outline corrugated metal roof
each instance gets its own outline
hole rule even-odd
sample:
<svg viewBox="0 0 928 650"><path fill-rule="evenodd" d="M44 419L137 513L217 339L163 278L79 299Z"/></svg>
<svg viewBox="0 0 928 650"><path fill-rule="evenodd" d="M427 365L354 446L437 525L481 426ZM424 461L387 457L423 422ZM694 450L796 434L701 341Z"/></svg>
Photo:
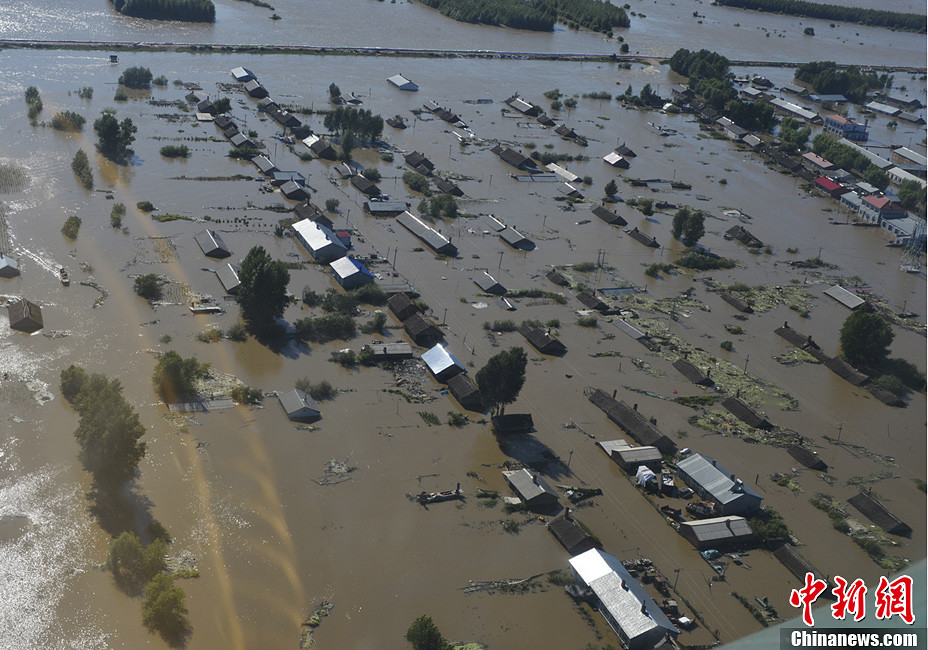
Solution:
<svg viewBox="0 0 928 650"><path fill-rule="evenodd" d="M291 417L305 417L314 415L318 415L320 411L317 404L308 393L297 389L293 389L277 395L281 405L285 412Z"/></svg>
<svg viewBox="0 0 928 650"><path fill-rule="evenodd" d="M449 240L428 225L423 221L409 212L405 211L397 216L397 221L424 242L437 253L453 255L457 255L457 249Z"/></svg>
<svg viewBox="0 0 928 650"><path fill-rule="evenodd" d="M549 501L553 502L558 499L558 495L538 474L525 469L510 471L504 471L502 472L507 481L511 486L513 490L517 492L521 498L527 502L538 501Z"/></svg>
<svg viewBox="0 0 928 650"><path fill-rule="evenodd" d="M464 370L463 366L442 344L437 344L429 350L422 354L421 358L432 374L438 375L447 370L453 366L457 366Z"/></svg>
<svg viewBox="0 0 928 650"><path fill-rule="evenodd" d="M550 163L545 167L567 182L575 182L580 180L580 177L555 163Z"/></svg>
<svg viewBox="0 0 928 650"><path fill-rule="evenodd" d="M696 539L703 542L731 540L733 538L748 537L753 534L747 520L739 516L721 517L680 523L682 527L691 528Z"/></svg>
<svg viewBox="0 0 928 650"><path fill-rule="evenodd" d="M364 275L373 278L373 275L362 265L350 257L346 256L329 263L334 274L339 278L343 280L357 274Z"/></svg>
<svg viewBox="0 0 928 650"><path fill-rule="evenodd" d="M347 254L347 248L334 234L331 230L309 219L304 219L292 225L300 241L314 257L320 256L332 259L336 259Z"/></svg>
<svg viewBox="0 0 928 650"><path fill-rule="evenodd" d="M219 268L216 272L218 278L227 293L234 293L240 285L240 281L237 270L229 263L227 263Z"/></svg>
<svg viewBox="0 0 928 650"><path fill-rule="evenodd" d="M220 236L212 230L207 229L196 234L195 239L205 255L217 257L228 257L232 253Z"/></svg>
<svg viewBox="0 0 928 650"><path fill-rule="evenodd" d="M644 332L635 327L626 321L621 319L617 319L612 323L622 331L634 339L637 340L644 338L647 336Z"/></svg>
<svg viewBox="0 0 928 650"><path fill-rule="evenodd" d="M837 284L824 291L824 294L835 300L846 307L853 310L865 303L865 300Z"/></svg>
<svg viewBox="0 0 928 650"><path fill-rule="evenodd" d="M579 577L591 588L605 609L625 636L632 640L641 637L654 637L655 643L668 632L676 636L679 632L642 586L622 565L618 558L597 549L592 549L569 560L570 564Z"/></svg>
<svg viewBox="0 0 928 650"><path fill-rule="evenodd" d="M650 446L642 446L638 447L629 447L617 449L616 452L623 462L628 463L643 463L662 460L662 456L660 452L656 447Z"/></svg>
<svg viewBox="0 0 928 650"><path fill-rule="evenodd" d="M697 453L677 463L678 471L682 471L709 493L715 501L723 505L731 503L741 498L745 495L761 500L761 496L742 481L736 477L732 479L733 474L723 466L715 460Z"/></svg>
<svg viewBox="0 0 928 650"><path fill-rule="evenodd" d="M770 103L779 108L807 120L812 120L818 117L818 114L812 111L805 109L800 106L782 99L777 98L770 101Z"/></svg>
<svg viewBox="0 0 928 650"><path fill-rule="evenodd" d="M599 441L595 444L600 447L604 452L611 456L614 452L631 447L627 441L620 439L621 440Z"/></svg>

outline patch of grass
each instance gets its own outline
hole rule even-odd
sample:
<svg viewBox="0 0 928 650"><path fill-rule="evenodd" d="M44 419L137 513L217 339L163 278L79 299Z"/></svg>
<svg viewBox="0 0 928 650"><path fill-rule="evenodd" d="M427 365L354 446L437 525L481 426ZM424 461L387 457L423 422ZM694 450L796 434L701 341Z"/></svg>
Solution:
<svg viewBox="0 0 928 650"><path fill-rule="evenodd" d="M587 273L595 271L597 267L595 263L591 262L583 262L572 265L572 269L578 272Z"/></svg>
<svg viewBox="0 0 928 650"><path fill-rule="evenodd" d="M485 330L497 332L512 332L518 329L518 327L514 321L506 319L508 320L498 320L491 322L484 322L483 327Z"/></svg>
<svg viewBox="0 0 928 650"><path fill-rule="evenodd" d="M707 395L703 396L685 396L677 397L674 401L682 405L690 407L695 409L711 407L719 398L718 396Z"/></svg>
<svg viewBox="0 0 928 650"><path fill-rule="evenodd" d="M192 217L181 215L167 213L163 213L158 215L150 215L154 220L161 223L174 221L181 220L192 220Z"/></svg>
<svg viewBox="0 0 928 650"><path fill-rule="evenodd" d="M432 412L428 411L419 411L418 414L426 424L430 426L435 425L440 425L441 422L437 415Z"/></svg>
<svg viewBox="0 0 928 650"><path fill-rule="evenodd" d="M578 318L577 323L579 326L593 328L597 327L598 319L595 315L586 315Z"/></svg>
<svg viewBox="0 0 928 650"><path fill-rule="evenodd" d="M331 383L326 380L321 380L317 382L313 382L308 378L304 377L296 381L294 387L297 389L307 393L316 401L321 401L330 400L337 396L338 391Z"/></svg>
<svg viewBox="0 0 928 650"><path fill-rule="evenodd" d="M166 145L159 150L161 155L168 158L190 158L190 149L185 145Z"/></svg>

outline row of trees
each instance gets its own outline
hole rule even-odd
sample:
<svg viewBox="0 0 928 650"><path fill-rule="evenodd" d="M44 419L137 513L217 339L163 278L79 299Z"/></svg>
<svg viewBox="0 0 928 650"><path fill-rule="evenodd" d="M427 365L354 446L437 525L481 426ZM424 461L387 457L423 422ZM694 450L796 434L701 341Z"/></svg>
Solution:
<svg viewBox="0 0 928 650"><path fill-rule="evenodd" d="M173 20L191 22L215 22L215 6L211 0L110 0L118 12L129 16L146 19L163 20Z"/></svg>
<svg viewBox="0 0 928 650"><path fill-rule="evenodd" d="M857 7L796 0L717 0L719 5L805 17L858 23L924 33L926 29L926 17L923 15Z"/></svg>
<svg viewBox="0 0 928 650"><path fill-rule="evenodd" d="M886 172L873 165L867 157L854 149L835 140L826 134L822 133L813 137L813 152L839 167L846 170L855 169L864 172L864 181L882 190L889 186L889 178Z"/></svg>
<svg viewBox="0 0 928 650"><path fill-rule="evenodd" d="M673 217L671 233L673 237L679 239L686 247L693 247L705 233L704 221L706 215L700 210L692 211L688 206L684 206L677 211Z"/></svg>
<svg viewBox="0 0 928 650"><path fill-rule="evenodd" d="M832 94L842 94L850 100L856 103L862 103L870 90L883 87L892 83L892 78L889 74L878 75L873 71L863 72L856 68L839 69L834 61L814 61L799 66L795 73L795 80L809 84L817 93Z"/></svg>
<svg viewBox="0 0 928 650"><path fill-rule="evenodd" d="M348 106L338 106L325 115L323 123L325 128L331 133L342 134L352 133L363 139L373 139L379 137L383 131L384 122L382 116L373 114L369 109L358 109Z"/></svg>
<svg viewBox="0 0 928 650"><path fill-rule="evenodd" d="M434 8L452 19L463 22L501 26L536 31L552 31L556 20L556 14L549 9L546 2L518 0L419 0L425 5Z"/></svg>

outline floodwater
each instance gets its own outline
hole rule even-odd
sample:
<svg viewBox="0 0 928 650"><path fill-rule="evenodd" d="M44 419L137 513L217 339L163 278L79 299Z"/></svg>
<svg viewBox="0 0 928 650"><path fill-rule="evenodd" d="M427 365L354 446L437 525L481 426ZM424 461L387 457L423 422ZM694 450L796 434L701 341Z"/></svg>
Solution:
<svg viewBox="0 0 928 650"><path fill-rule="evenodd" d="M559 24L551 33L527 32L454 22L426 6L410 1L339 0L338 9L323 0L275 0L273 11L238 0L217 0L215 25L148 21L118 15L106 2L84 3L77 7L65 0L44 0L38 8L26 0L12 0L0 6L0 38L95 41L297 45L558 52L618 53L619 41L588 32L570 30ZM712 5L704 0L665 2L654 0L630 0L631 27L615 31L629 43L631 53L668 57L680 47L713 49L735 60L832 60L844 63L924 66L924 39L922 35L849 24L755 12ZM908 1L894 3L894 11L925 12L920 3ZM883 9L883 3L861 0L860 5ZM815 38L802 34L806 26L815 28ZM269 21L275 13L283 19Z"/></svg>
<svg viewBox="0 0 928 650"><path fill-rule="evenodd" d="M569 95L651 84L665 93L675 80L665 68L523 61L411 60L329 57L128 54L114 67L99 53L4 51L6 83L0 93L0 135L7 144L2 162L24 168L30 180L26 190L1 196L23 276L0 284L0 294L26 297L42 305L46 335L23 336L0 324L0 358L7 377L0 385L7 435L0 443L0 515L18 516L4 525L1 621L14 648L163 647L140 624L138 602L120 593L99 567L108 539L82 505L88 481L76 460L75 417L57 392L58 372L72 363L119 378L147 429L148 452L131 498L141 523L157 518L175 537L171 552L195 555L202 576L184 581L193 629L188 648L295 647L301 622L324 599L335 604L315 634L319 648L403 647L403 632L418 615L429 613L450 639L479 641L490 647L576 647L617 641L597 613L588 625L560 589L544 582L530 595L464 593L471 581L526 577L565 567L567 556L538 521L481 504L473 495L481 486L509 494L499 471L504 460L550 461L545 474L551 483L600 487L604 495L575 513L621 558L650 557L706 622L680 639L693 645L741 638L760 626L728 592L769 599L784 618L792 615L787 595L798 583L771 555L756 550L720 584L709 581L712 569L680 538L593 443L622 435L583 395L587 386L619 391L679 444L714 457L756 487L805 545L800 550L824 575L862 576L871 585L882 571L807 500L820 491L845 500L857 490L846 481L888 470L891 476L872 485L886 505L915 529L892 553L916 561L925 549L925 495L914 486L925 472L925 395L913 394L906 409L891 409L817 365L783 366L772 359L790 348L771 332L786 319L833 354L846 310L822 295L826 280L846 282L854 275L895 308L926 314L924 276L897 271L901 255L884 232L848 226L832 202L806 195L794 178L769 170L758 157L703 135L690 117L624 110L614 102L579 99L578 108L557 116L590 140L585 149L501 112L502 100L516 91L542 106L551 87ZM229 159L213 125L198 125L176 109L147 102L183 98L178 86L135 94L126 105L111 101L120 70L138 63L167 78L199 83L214 98L237 64L251 68L280 103L325 108L329 83L359 94L373 112L410 118L410 129L384 133L398 151L423 151L441 170L459 175L465 212L495 214L538 242L537 250L522 254L502 246L479 217L440 225L460 249L460 260L438 261L397 223L363 216L359 195L322 161L304 162L272 138L276 130L242 94L232 93L234 117L258 133L278 167L306 174L316 203L340 199L336 226L353 228L356 253L395 259L371 268L383 277L411 282L445 328L450 349L474 374L492 354L515 344L529 349L528 379L513 412L531 411L538 432L500 445L484 424L427 426L419 410L444 418L458 407L427 376L422 383L434 401L412 405L394 393L395 376L382 368L347 371L327 361L330 352L368 339L271 351L254 342L201 344L193 336L214 324L226 329L237 320L233 302L225 315L193 316L183 304L151 308L132 293L132 276L153 271L218 298L222 289L193 239L203 221L156 222L133 207L147 199L164 212L211 219L238 261L256 243L289 262L306 258L294 241L272 235L285 199L248 180L192 180L256 173L250 164ZM808 470L798 472L799 494L777 485L769 477L797 464L782 450L696 429L686 421L694 411L659 397L701 394L663 360L603 321L595 330L575 325L577 304L521 300L511 315L478 293L471 279L484 268L510 289L558 289L543 277L549 266L593 261L603 249L606 268L582 280L593 287L644 285L652 298L673 297L690 288L711 311L692 309L676 322L658 313L673 334L794 395L798 411L781 411L775 399L761 405L774 423L796 430L819 447L834 485ZM681 246L670 238L670 213L648 218L620 203L614 209L667 247L650 250L592 216L584 204L564 211L555 183L519 183L487 147L497 139L517 148L590 156L563 166L594 181L583 193L595 200L612 177L671 178L692 184L692 190L655 192L619 182L621 197L640 194L708 211L706 247L740 262L738 269L710 274L723 283L806 285L814 306L807 320L783 306L738 322L732 309L688 274L651 280L642 271L652 262L673 260ZM289 424L272 397L259 409L238 408L170 421L150 388L154 351L193 355L266 391L289 389L297 378L326 379L345 392L322 406L324 417L312 431ZM79 189L68 166L76 149L94 150L90 123L108 106L139 127L132 164L121 168L91 154L98 192ZM489 336L481 325L500 318L560 320L558 335L569 350L560 360L535 353L517 333ZM58 110L76 110L89 120L82 135L29 126L21 93L32 83L41 90L46 120ZM446 123L410 114L430 98L458 113L487 144L462 147ZM386 164L373 151L358 151L355 160L383 172L382 191L417 204L402 185L401 156ZM749 230L772 247L772 254L752 255L720 235L736 222L724 209L742 210ZM892 354L925 365L925 337L897 328ZM468 499L421 508L407 494L453 488L459 481ZM292 270L290 292L334 286L320 268ZM618 174L598 159L622 141L638 152L630 170ZM822 278L787 265L818 253L838 267ZM890 132L878 118L873 133L885 142L923 141L917 130ZM342 483L319 485L332 458L355 468ZM419 94L400 94L383 79L401 71L421 85ZM127 234L110 229L108 215L114 200L128 205ZM161 159L160 146L184 142L194 151L186 162ZM69 213L84 219L78 239L69 243L57 231ZM857 449L829 444L841 426L841 440L896 459L887 467ZM87 34L123 28L86 18ZM379 10L425 11L416 5L364 5ZM649 121L680 132L664 139L653 133ZM505 519L526 521L517 535L502 530ZM57 267L71 268L71 288L58 283ZM284 316L290 323L310 311L295 304ZM405 340L392 316L386 340ZM82 284L91 278L108 293L97 309L98 290ZM257 11L249 5L230 4L219 13ZM95 98L81 101L75 90L90 85ZM741 324L746 334L732 337L723 325ZM787 70L769 73L778 84L790 79ZM653 374L635 368L635 358L653 366ZM735 339L732 353L718 349L724 339ZM442 22L450 34L468 27Z"/></svg>

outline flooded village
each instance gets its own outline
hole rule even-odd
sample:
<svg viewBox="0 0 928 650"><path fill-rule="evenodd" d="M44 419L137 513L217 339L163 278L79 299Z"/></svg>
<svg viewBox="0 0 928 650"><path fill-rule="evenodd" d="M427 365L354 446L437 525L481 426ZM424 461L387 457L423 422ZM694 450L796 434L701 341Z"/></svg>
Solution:
<svg viewBox="0 0 928 650"><path fill-rule="evenodd" d="M0 158L0 594L0 646L21 649L60 647L404 648L413 622L426 615L457 648L704 648L738 641L800 614L788 601L805 576L860 578L869 586L908 570L922 581L926 541L925 393L849 364L841 347L842 327L851 314L875 314L889 325L888 361L925 373L925 209L902 207L902 183L925 185L925 35L694 4L632 3L626 60L615 38L559 26L551 35L459 23L416 3L347 2L378 19L365 25L321 5L217 2L214 26L126 19L106 6L78 11L70 27L55 18L56 0L30 26L0 11L2 154ZM105 510L75 434L83 415L61 374L72 365L117 381L143 428L144 457L118 493L125 507ZM811 129L804 152L783 153L781 128L746 130L709 105L668 62L678 48L715 50L730 59L735 92ZM144 591L125 587L112 565L112 540L132 530L148 548L164 539L166 574L185 592L185 629L172 637L143 622ZM795 78L796 67L748 64L782 60L854 63L894 77L858 102L816 92ZM286 268L286 302L269 333L248 333L236 295L251 291L255 246ZM166 398L156 378L171 353L209 365L189 396ZM99 152L94 122L108 113L135 126L132 156L118 164ZM222 47L228 44L486 51L482 55L379 56L377 51L289 53ZM883 191L812 146L819 133L863 156L889 179ZM512 378L487 372L499 361L524 366L524 383L497 400L485 388ZM704 230L689 246L672 234L695 212ZM156 78L134 90L117 81L139 66ZM68 111L85 119L82 129L55 129L52 117ZM87 153L92 190L71 169L79 149ZM374 137L354 136L337 119L373 124ZM75 49L20 41L85 41ZM589 54L581 60L550 60L557 53Z"/></svg>

